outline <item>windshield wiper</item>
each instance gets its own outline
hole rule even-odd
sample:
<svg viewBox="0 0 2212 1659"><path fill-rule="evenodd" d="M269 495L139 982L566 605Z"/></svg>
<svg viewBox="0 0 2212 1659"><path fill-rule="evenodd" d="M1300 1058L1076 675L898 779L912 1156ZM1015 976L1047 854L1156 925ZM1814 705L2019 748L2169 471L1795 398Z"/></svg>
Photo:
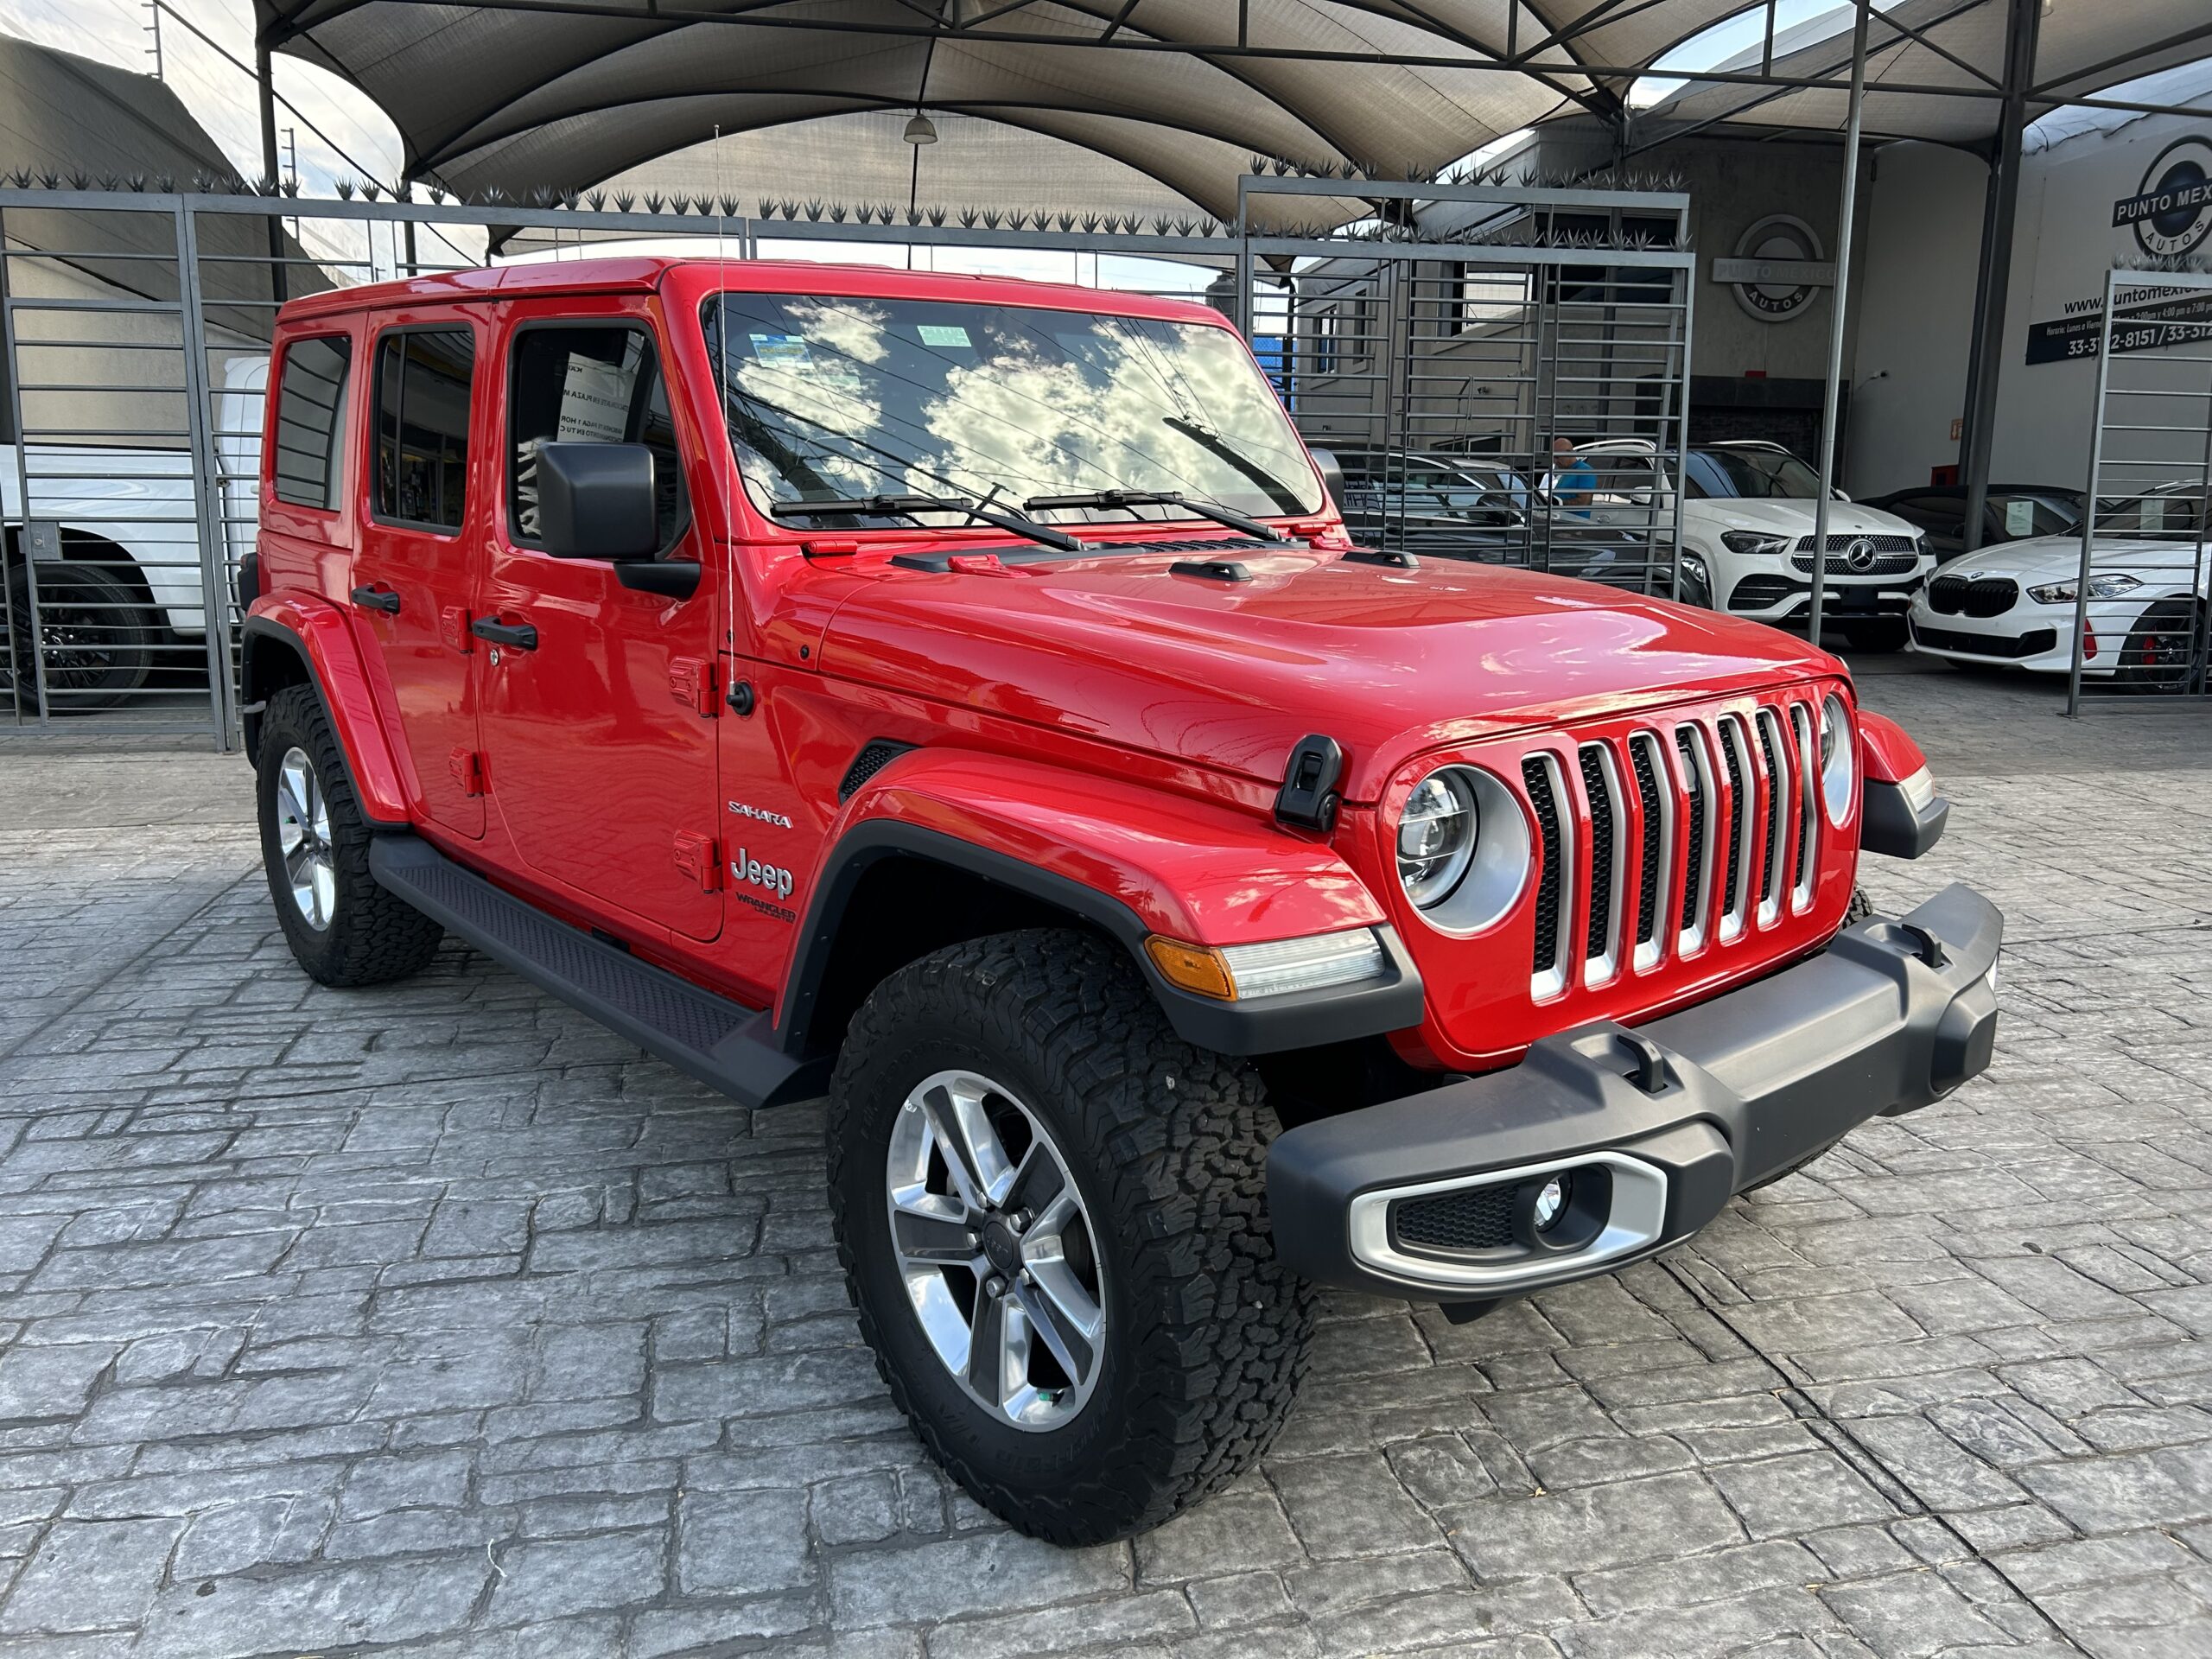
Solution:
<svg viewBox="0 0 2212 1659"><path fill-rule="evenodd" d="M1109 489L1060 496L1030 497L1023 504L1026 512L1098 507L1130 509L1147 505L1179 506L1192 513L1268 542L1283 543L1290 539L1262 522L1206 500L1188 497L1178 492Z"/></svg>
<svg viewBox="0 0 2212 1659"><path fill-rule="evenodd" d="M1240 472L1277 505L1278 510L1288 515L1306 512L1299 498L1282 480L1255 462L1224 439L1195 423L1179 416L1165 416L1160 423L1210 452Z"/></svg>
<svg viewBox="0 0 2212 1659"><path fill-rule="evenodd" d="M880 494L861 498L838 498L804 501L779 501L767 509L775 517L859 515L912 518L930 512L957 512L1062 552L1082 552L1084 544L1077 538L1018 514L988 507L984 499L917 494Z"/></svg>

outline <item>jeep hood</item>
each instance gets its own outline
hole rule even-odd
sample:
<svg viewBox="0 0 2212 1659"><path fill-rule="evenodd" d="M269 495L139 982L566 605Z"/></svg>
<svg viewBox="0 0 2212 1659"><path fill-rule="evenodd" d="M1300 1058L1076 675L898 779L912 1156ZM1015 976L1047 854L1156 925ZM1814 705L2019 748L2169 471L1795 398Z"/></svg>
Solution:
<svg viewBox="0 0 2212 1659"><path fill-rule="evenodd" d="M1834 658L1779 630L1582 582L1433 559L1405 571L1302 550L1274 553L1230 547L1252 579L1236 582L1172 572L1170 554L1040 561L995 572L933 572L877 564L850 567L861 577L830 621L820 648L823 671L1276 783L1295 741L1314 731L1333 736L1347 753L1346 798L1370 801L1395 767L1422 750L1522 728L1550 727L1841 671Z"/></svg>

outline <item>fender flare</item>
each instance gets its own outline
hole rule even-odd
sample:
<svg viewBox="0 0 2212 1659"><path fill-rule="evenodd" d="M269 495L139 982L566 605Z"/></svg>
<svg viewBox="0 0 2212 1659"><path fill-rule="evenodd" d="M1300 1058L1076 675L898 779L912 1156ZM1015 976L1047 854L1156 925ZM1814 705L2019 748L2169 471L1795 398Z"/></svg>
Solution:
<svg viewBox="0 0 2212 1659"><path fill-rule="evenodd" d="M1289 833L1231 809L1035 762L967 751L920 748L893 760L847 804L816 876L787 976L777 1033L788 1052L810 1052L816 1006L842 930L863 876L886 859L905 857L957 870L1053 906L1091 925L1125 948L1179 1035L1197 1046L1234 1056L1276 1052L1411 1028L1423 1019L1422 984L1410 956L1363 883L1326 842ZM1370 926L1383 944L1384 975L1357 985L1232 1002L1201 996L1167 982L1143 948L1154 933L1207 945L1255 942ZM1204 887L1179 880L1173 866L1185 855L1210 859L1217 870ZM1139 849L1164 842L1173 856L1146 857ZM1232 887L1257 901L1224 903Z"/></svg>
<svg viewBox="0 0 2212 1659"><path fill-rule="evenodd" d="M406 785L378 717L346 619L329 603L288 595L257 599L242 627L240 675L242 723L248 756L257 756L260 708L243 693L253 683L253 665L261 652L286 651L298 658L339 742L362 815L377 829L410 828Z"/></svg>
<svg viewBox="0 0 2212 1659"><path fill-rule="evenodd" d="M1940 841L1947 824L1950 803L1936 793L1925 757L1915 741L1892 719L1861 709L1859 718L1865 774L1861 822L1861 845L1864 851L1904 859L1917 859Z"/></svg>

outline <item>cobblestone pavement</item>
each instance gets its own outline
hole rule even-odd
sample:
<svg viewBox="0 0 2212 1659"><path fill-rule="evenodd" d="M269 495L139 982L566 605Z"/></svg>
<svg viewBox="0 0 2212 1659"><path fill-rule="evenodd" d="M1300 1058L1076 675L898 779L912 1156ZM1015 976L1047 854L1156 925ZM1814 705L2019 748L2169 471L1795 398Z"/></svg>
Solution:
<svg viewBox="0 0 2212 1659"><path fill-rule="evenodd" d="M1261 1471L1135 1545L1064 1554L1008 1533L935 1473L892 1410L856 1338L830 1248L815 1109L746 1116L456 947L408 986L352 995L314 989L285 956L256 868L241 762L202 755L0 747L0 1643L7 1655L652 1655L698 1651L975 1657L1069 1650L1298 1656L1425 1649L1509 1656L2212 1654L2212 805L2205 716L2145 709L2062 723L2049 690L1870 663L1868 696L1922 731L1956 801L1951 836L1923 867L1872 864L1869 885L1892 903L1963 877L2007 908L2006 1019L1992 1074L1949 1103L1861 1131L1807 1172L1739 1203L1690 1248L1459 1328L1384 1302L1334 1297L1300 1407Z"/></svg>

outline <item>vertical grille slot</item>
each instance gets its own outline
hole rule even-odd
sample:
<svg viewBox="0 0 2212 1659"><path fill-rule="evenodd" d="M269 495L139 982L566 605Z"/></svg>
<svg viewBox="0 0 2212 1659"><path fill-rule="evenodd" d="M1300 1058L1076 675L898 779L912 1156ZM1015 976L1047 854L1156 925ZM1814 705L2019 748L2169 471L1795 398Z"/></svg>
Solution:
<svg viewBox="0 0 2212 1659"><path fill-rule="evenodd" d="M1779 720L1774 710L1762 708L1754 716L1765 773L1764 794L1767 815L1767 833L1760 849L1760 868L1757 887L1761 924L1770 925L1778 912L1782 886L1785 845L1783 745L1778 741Z"/></svg>
<svg viewBox="0 0 2212 1659"><path fill-rule="evenodd" d="M1675 739L1684 768L1686 792L1688 799L1685 872L1679 919L1682 947L1693 948L1701 941L1712 853L1712 820L1707 804L1710 776L1704 760L1702 738L1694 728L1686 726L1676 728Z"/></svg>
<svg viewBox="0 0 2212 1659"><path fill-rule="evenodd" d="M1585 745L1579 751L1580 766L1591 813L1591 898L1584 955L1586 961L1596 962L1609 957L1613 910L1613 889L1617 884L1615 820L1618 811L1602 749L1597 745Z"/></svg>
<svg viewBox="0 0 2212 1659"><path fill-rule="evenodd" d="M1716 730L1730 791L1727 816L1727 838L1722 893L1722 933L1727 938L1741 928L1742 918L1740 902L1749 852L1746 833L1750 815L1745 798L1738 722L1731 716L1718 721Z"/></svg>
<svg viewBox="0 0 2212 1659"><path fill-rule="evenodd" d="M1662 792L1659 780L1663 774L1663 759L1658 750L1658 739L1640 732L1630 738L1629 749L1637 795L1642 809L1641 868L1634 954L1638 967L1657 957L1657 932L1670 851L1671 791Z"/></svg>
<svg viewBox="0 0 2212 1659"><path fill-rule="evenodd" d="M1562 908L1570 887L1567 844L1560 805L1564 780L1555 777L1555 763L1548 754L1531 754L1523 760L1523 778L1537 825L1542 861L1538 878L1531 964L1533 988L1538 995L1548 995L1564 988Z"/></svg>
<svg viewBox="0 0 2212 1659"><path fill-rule="evenodd" d="M1815 880L1815 788L1818 773L1814 727L1809 705L1792 702L1789 711L1796 753L1796 879L1791 895L1792 907L1802 910L1810 903Z"/></svg>

